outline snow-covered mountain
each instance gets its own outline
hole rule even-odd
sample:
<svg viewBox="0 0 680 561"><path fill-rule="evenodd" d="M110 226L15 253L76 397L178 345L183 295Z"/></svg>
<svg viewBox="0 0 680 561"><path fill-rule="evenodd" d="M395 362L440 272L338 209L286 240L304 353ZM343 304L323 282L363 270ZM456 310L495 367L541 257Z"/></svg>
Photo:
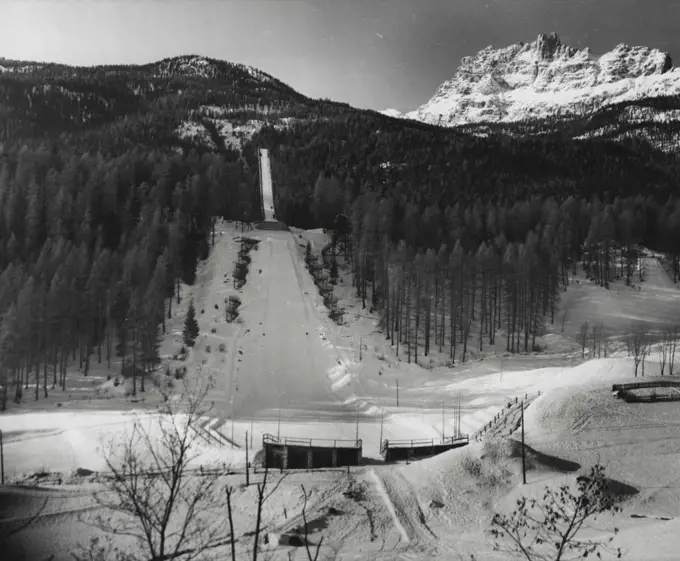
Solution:
<svg viewBox="0 0 680 561"><path fill-rule="evenodd" d="M455 76L441 85L429 101L414 111L399 116L390 109L382 113L447 126L485 122L508 122L559 115L564 117L588 114L609 105L648 98L680 95L680 69L673 67L670 55L659 50L641 46L616 45L610 52L597 56L588 49L579 50L563 44L556 33L539 35L534 42L517 44L497 49L490 46L472 56L463 58Z"/></svg>
<svg viewBox="0 0 680 561"><path fill-rule="evenodd" d="M403 114L399 111L395 109L389 109L381 111L380 113L391 117L398 118L403 117Z"/></svg>

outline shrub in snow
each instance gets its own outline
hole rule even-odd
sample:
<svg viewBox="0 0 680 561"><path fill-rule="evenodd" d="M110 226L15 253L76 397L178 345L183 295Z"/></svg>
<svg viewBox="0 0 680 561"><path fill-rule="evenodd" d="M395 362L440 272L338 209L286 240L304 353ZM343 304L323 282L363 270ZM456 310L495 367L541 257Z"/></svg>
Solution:
<svg viewBox="0 0 680 561"><path fill-rule="evenodd" d="M539 499L530 499L523 497L517 500L517 507L510 515L496 513L492 520L491 535L496 539L495 550L513 554L520 554L528 561L542 559L558 561L568 558L586 558L592 555L601 558L601 550L607 551L621 558L621 550L608 547L618 532L615 527L612 536L604 539L578 539L577 534L586 523L596 520L599 515L605 513L618 513L622 509L616 504L619 498L609 490L610 484L604 474L604 467L597 465L591 468L590 475L577 478L576 490L565 484L556 489L546 487L543 497Z"/></svg>
<svg viewBox="0 0 680 561"><path fill-rule="evenodd" d="M206 352L210 353L211 351L211 346L209 345L207 345L205 349L206 351Z"/></svg>
<svg viewBox="0 0 680 561"><path fill-rule="evenodd" d="M465 472L472 476L476 478L480 477L482 472L482 463L479 459L468 456L464 456L461 461L461 465Z"/></svg>
<svg viewBox="0 0 680 561"><path fill-rule="evenodd" d="M226 348L225 344L223 343L222 342L219 346L220 353L221 352L225 352Z"/></svg>

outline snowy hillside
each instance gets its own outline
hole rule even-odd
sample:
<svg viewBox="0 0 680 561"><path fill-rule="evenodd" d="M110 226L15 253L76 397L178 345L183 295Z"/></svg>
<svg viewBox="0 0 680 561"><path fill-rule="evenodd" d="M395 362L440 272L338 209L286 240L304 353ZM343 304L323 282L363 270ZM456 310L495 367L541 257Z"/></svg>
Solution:
<svg viewBox="0 0 680 561"><path fill-rule="evenodd" d="M619 44L610 52L597 56L588 49L579 50L563 44L555 33L539 35L534 42L517 44L502 48L487 47L473 56L463 58L455 76L441 85L429 101L414 111L404 114L405 118L449 126L478 122L509 122L527 119L588 114L610 104L664 96L680 95L680 72L672 66L671 55L648 47ZM398 116L391 109L384 114Z"/></svg>

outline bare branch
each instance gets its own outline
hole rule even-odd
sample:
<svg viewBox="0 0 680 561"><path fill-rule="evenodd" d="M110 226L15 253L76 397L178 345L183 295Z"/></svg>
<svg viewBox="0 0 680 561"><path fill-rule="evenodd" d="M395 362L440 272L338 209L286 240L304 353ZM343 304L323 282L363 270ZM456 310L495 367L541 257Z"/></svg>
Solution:
<svg viewBox="0 0 680 561"><path fill-rule="evenodd" d="M614 537L602 541L592 540L580 540L576 537L587 521L596 519L599 514L606 512L619 512L620 508L616 504L616 498L608 491L603 468L597 465L592 468L589 476L578 478L576 494L567 484L555 489L546 488L542 500L530 500L524 497L518 499L515 511L511 515L495 514L492 520L491 535L498 540L504 540L510 543L505 546L496 540L495 550L515 554L519 553L528 561L561 561L567 553L576 554L580 559L594 554L598 555L600 549L612 551L607 545Z"/></svg>
<svg viewBox="0 0 680 561"><path fill-rule="evenodd" d="M134 538L138 549L129 559L161 561L181 558L186 561L198 558L207 550L233 542L233 533L225 530L221 521L223 499L219 486L223 471L219 470L193 475L189 472L191 462L197 457L196 444L199 440L194 427L205 411L203 404L212 383L203 381L199 375L199 382L193 387L185 379L184 392L177 401L168 399L157 414L150 418L137 418L129 434L119 443L110 442L103 455L112 476L107 483L107 493L95 493L95 501L113 515L94 517L90 524L112 535L124 535Z"/></svg>
<svg viewBox="0 0 680 561"><path fill-rule="evenodd" d="M304 542L308 559L310 561L317 561L320 551L321 546L323 541L323 536L319 541L317 545L314 554L312 554L312 551L309 546L309 531L307 519L306 515L306 511L308 502L308 495L304 486L305 485L301 485L303 496L304 501L303 503L302 514L304 526Z"/></svg>

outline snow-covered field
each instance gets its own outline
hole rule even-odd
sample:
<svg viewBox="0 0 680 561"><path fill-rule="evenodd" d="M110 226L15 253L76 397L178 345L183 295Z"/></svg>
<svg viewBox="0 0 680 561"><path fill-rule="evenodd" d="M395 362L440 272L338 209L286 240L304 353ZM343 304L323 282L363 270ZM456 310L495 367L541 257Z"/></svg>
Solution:
<svg viewBox="0 0 680 561"><path fill-rule="evenodd" d="M680 503L677 468L680 457L680 408L676 403L628 404L611 396L611 384L633 379L633 363L616 344L634 319L645 319L653 329L670 325L680 313L680 294L653 257L645 260L647 278L639 292L618 284L608 291L586 283L573 284L563 296L561 312L568 311L563 334L558 321L543 339L547 354L526 356L479 355L464 365L426 369L399 359L377 329L377 320L351 298L351 287L337 288L343 303L347 302L347 324L338 327L329 318L302 258L308 239L316 252L329 241L323 231L249 231L243 235L260 241L253 251L246 285L237 291L231 277L241 234L232 223L222 223L209 258L200 265L195 286L182 288L182 302L174 307L162 353L172 368L185 364L191 376L213 376L211 428L221 440L230 439L235 445L199 442L195 465L229 464L239 471L244 468L246 431L252 453L259 451L264 433L295 437L345 439L362 438L365 467L288 475L267 506L265 532L274 539L300 524L300 483L312 491L307 517L315 521L313 535L325 538L320 559L463 559L474 553L478 559L508 559L492 551L492 542L486 533L492 512L509 508L519 493L539 494L543 487L569 481L598 461L605 465L611 478L633 489L615 523L622 529L615 543L623 548L626 560L674 559ZM37 472L59 473L63 484L76 482L71 477L77 468L106 472L99 442L123 437L138 416L155 427L152 390L143 404L112 394L108 400L88 399L85 389L79 399L42 400L0 415L6 476L9 481L23 480ZM380 439L436 438L458 430L473 436L469 446L408 465L381 465ZM30 532L33 558L54 553L56 560L67 559L77 537L82 538L79 523L72 513L42 518ZM489 455L489 444L500 438L517 439L517 408L506 405L527 396L525 419L527 444L531 447L527 486L522 486L516 453ZM614 351L610 358L581 361L576 335L582 321L605 323ZM184 361L172 359L181 345L181 324L190 296L195 302L202 335ZM248 532L254 516L254 486L237 488L237 527ZM242 299L239 318L231 324L225 320L225 299L232 294ZM85 500L66 497L67 484L61 494L50 491L54 505L76 502L75 510L86 508ZM505 412L480 443L473 437L500 412ZM306 558L303 550L279 545L275 558L293 550L295 560ZM659 366L653 354L646 365L646 378L658 374ZM48 491L37 490L23 501L29 506ZM452 413L457 402L461 409L460 427ZM614 523L606 519L598 526L600 533ZM242 482L243 474L230 475L233 484ZM273 199L267 186L264 207ZM477 460L481 470L468 469Z"/></svg>

